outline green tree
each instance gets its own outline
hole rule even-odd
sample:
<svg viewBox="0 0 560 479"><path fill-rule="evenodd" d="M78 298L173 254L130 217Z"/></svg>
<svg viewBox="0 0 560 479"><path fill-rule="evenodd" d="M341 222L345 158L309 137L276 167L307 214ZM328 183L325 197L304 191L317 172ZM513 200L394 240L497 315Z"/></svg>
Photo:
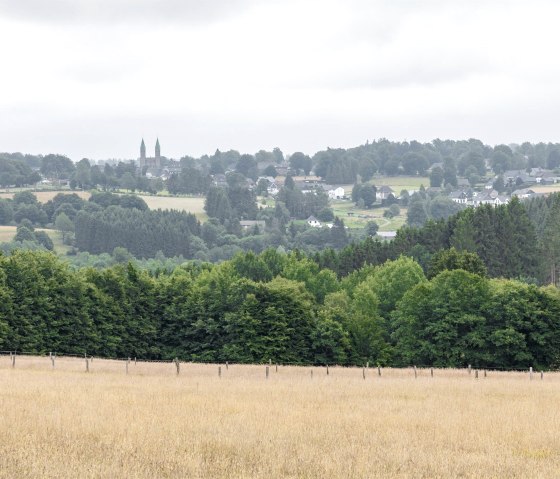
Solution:
<svg viewBox="0 0 560 479"><path fill-rule="evenodd" d="M74 231L74 223L70 219L65 213L60 213L55 220L55 228L61 232L63 241L64 242L66 241L68 234Z"/></svg>

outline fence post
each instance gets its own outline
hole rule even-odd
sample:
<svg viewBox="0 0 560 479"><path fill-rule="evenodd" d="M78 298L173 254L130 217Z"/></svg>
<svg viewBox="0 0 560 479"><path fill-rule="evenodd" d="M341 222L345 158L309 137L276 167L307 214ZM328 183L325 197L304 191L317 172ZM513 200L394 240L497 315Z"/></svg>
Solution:
<svg viewBox="0 0 560 479"><path fill-rule="evenodd" d="M471 364L468 364L468 372L470 376L471 373Z"/></svg>
<svg viewBox="0 0 560 479"><path fill-rule="evenodd" d="M363 378L365 381L366 375L366 369L364 365L363 369L362 374L363 372Z"/></svg>
<svg viewBox="0 0 560 479"><path fill-rule="evenodd" d="M310 372L311 380L313 377L313 369L311 369Z"/></svg>
<svg viewBox="0 0 560 479"><path fill-rule="evenodd" d="M486 379L487 375L487 370L484 370L484 376Z"/></svg>
<svg viewBox="0 0 560 479"><path fill-rule="evenodd" d="M475 379L478 379L478 370L475 370Z"/></svg>
<svg viewBox="0 0 560 479"><path fill-rule="evenodd" d="M413 366L414 371L415 379L417 378L417 370L416 366Z"/></svg>
<svg viewBox="0 0 560 479"><path fill-rule="evenodd" d="M540 372L540 376L542 382L544 374L542 370Z"/></svg>
<svg viewBox="0 0 560 479"><path fill-rule="evenodd" d="M531 381L533 378L533 369L531 366L529 369L529 375Z"/></svg>
<svg viewBox="0 0 560 479"><path fill-rule="evenodd" d="M269 366L266 366L265 371L265 375L267 380L269 377Z"/></svg>
<svg viewBox="0 0 560 479"><path fill-rule="evenodd" d="M219 366L218 369L218 375L220 379L221 377L221 366Z"/></svg>
<svg viewBox="0 0 560 479"><path fill-rule="evenodd" d="M226 364L226 370L230 369L229 368L229 365L227 360L225 366Z"/></svg>
<svg viewBox="0 0 560 479"><path fill-rule="evenodd" d="M86 372L90 373L89 372L89 360L86 355L85 359L86 365Z"/></svg>
<svg viewBox="0 0 560 479"><path fill-rule="evenodd" d="M329 366L327 363L326 368L326 373L328 377L329 374Z"/></svg>
<svg viewBox="0 0 560 479"><path fill-rule="evenodd" d="M378 364L377 370L378 368L378 376L381 377L381 368Z"/></svg>
<svg viewBox="0 0 560 479"><path fill-rule="evenodd" d="M174 362L176 367L176 371L177 377L180 373L180 363L177 357L174 360Z"/></svg>
<svg viewBox="0 0 560 479"><path fill-rule="evenodd" d="M11 354L12 364L12 368L15 368L15 366L16 352L15 350L12 356Z"/></svg>
<svg viewBox="0 0 560 479"><path fill-rule="evenodd" d="M431 376L433 379L434 374L433 367L431 369Z"/></svg>
<svg viewBox="0 0 560 479"><path fill-rule="evenodd" d="M135 356L134 361L136 367L137 362L137 358Z"/></svg>
<svg viewBox="0 0 560 479"><path fill-rule="evenodd" d="M275 371L277 374L278 370L278 363L276 363L275 366Z"/></svg>
<svg viewBox="0 0 560 479"><path fill-rule="evenodd" d="M50 352L49 355L51 361L52 367L52 369L55 369L55 358L52 354L52 352Z"/></svg>

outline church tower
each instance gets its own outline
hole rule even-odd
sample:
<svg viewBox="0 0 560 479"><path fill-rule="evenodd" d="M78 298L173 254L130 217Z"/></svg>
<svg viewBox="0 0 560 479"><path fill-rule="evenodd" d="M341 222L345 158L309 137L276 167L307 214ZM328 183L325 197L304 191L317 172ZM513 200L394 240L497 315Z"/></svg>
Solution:
<svg viewBox="0 0 560 479"><path fill-rule="evenodd" d="M160 158L160 146L159 139L156 140L155 151L155 156L156 160L159 160Z"/></svg>
<svg viewBox="0 0 560 479"><path fill-rule="evenodd" d="M145 160L146 158L146 147L143 139L142 138L140 149L140 158L141 160Z"/></svg>

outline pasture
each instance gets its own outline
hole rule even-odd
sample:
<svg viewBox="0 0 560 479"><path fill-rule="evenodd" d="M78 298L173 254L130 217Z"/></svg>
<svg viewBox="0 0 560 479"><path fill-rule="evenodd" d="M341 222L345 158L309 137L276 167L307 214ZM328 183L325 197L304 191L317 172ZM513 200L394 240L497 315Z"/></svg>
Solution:
<svg viewBox="0 0 560 479"><path fill-rule="evenodd" d="M35 228L35 231L43 231L47 233L53 242L55 252L59 254L65 254L70 250L70 246L64 244L62 240L62 234L58 231L51 229L39 228ZM17 226L0 225L0 243L5 242L11 242L14 238L17 232Z"/></svg>
<svg viewBox="0 0 560 479"><path fill-rule="evenodd" d="M116 361L94 359L85 373L85 358L57 358L54 370L48 357L17 357L13 369L8 355L0 356L0 477L54 477L263 478L520 477L557 477L560 466L560 416L557 409L560 398L560 373L545 373L543 381L537 373L530 381L528 373L488 373L488 377L463 370L435 370L419 369L417 379L412 369L383 369L381 376L373 369L352 368L331 367L327 376L325 367L270 367L267 379L265 366L181 364L179 376L174 364Z"/></svg>

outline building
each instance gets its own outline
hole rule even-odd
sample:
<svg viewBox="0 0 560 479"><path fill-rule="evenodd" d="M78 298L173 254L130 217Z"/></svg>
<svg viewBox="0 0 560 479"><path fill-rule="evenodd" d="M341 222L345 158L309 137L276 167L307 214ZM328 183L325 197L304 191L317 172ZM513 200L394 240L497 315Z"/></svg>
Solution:
<svg viewBox="0 0 560 479"><path fill-rule="evenodd" d="M345 192L344 188L340 187L336 187L338 188L329 189L328 191L328 195L330 199L343 199L345 196Z"/></svg>
<svg viewBox="0 0 560 479"><path fill-rule="evenodd" d="M146 168L159 170L161 167L161 155L159 139L156 140L155 151L155 157L146 157L146 148L145 143L143 138L140 146L140 156L138 160L139 166L142 172Z"/></svg>

